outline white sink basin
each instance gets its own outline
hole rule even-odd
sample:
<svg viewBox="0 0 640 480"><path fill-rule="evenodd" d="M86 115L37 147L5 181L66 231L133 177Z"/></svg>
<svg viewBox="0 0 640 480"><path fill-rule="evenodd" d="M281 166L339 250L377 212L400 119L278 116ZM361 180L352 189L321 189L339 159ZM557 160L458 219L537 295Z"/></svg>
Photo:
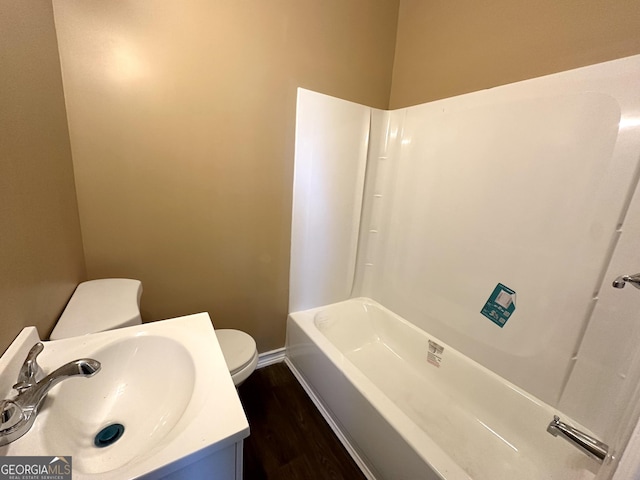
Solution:
<svg viewBox="0 0 640 480"><path fill-rule="evenodd" d="M74 451L74 471L84 473L99 473L117 468L153 450L176 426L186 410L194 390L195 378L193 361L187 350L179 343L167 337L140 335L136 337L119 340L92 353L91 357L102 363L102 369L91 378L69 379L46 399L47 416L41 419L43 436L48 447L63 452ZM124 431L119 439L107 447L97 448L94 439L103 428L113 424L124 426Z"/></svg>
<svg viewBox="0 0 640 480"><path fill-rule="evenodd" d="M100 361L102 368L93 377L67 378L50 391L32 428L26 435L10 444L0 448L0 455L52 455L73 457L73 479L94 478L159 478L218 450L238 442L249 435L248 424L207 314L199 314L80 337L44 342L44 350L37 359L46 373L72 360L87 357ZM105 428L114 425L106 435L101 435L97 446L95 436ZM13 363L21 365L24 359L24 347ZM15 397L16 391L0 391L4 398ZM35 341L31 338L24 342L27 351ZM10 368L4 368L3 377L11 375ZM7 379L3 378L2 386L6 389ZM9 383L16 382L13 375Z"/></svg>

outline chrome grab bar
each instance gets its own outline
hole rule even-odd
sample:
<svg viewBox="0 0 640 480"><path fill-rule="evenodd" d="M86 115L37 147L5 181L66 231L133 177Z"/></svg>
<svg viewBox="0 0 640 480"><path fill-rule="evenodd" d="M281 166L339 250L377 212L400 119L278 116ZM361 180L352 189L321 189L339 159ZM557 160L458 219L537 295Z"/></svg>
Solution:
<svg viewBox="0 0 640 480"><path fill-rule="evenodd" d="M608 454L609 446L587 434L568 425L561 421L557 415L554 415L554 418L547 427L547 432L553 435L554 437L559 435L577 447L590 457L602 463Z"/></svg>

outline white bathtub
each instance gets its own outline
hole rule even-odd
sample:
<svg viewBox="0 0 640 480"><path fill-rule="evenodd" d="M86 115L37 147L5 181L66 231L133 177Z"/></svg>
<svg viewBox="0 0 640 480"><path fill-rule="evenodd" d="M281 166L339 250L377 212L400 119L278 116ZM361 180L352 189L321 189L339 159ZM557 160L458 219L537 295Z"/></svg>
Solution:
<svg viewBox="0 0 640 480"><path fill-rule="evenodd" d="M565 416L396 315L370 299L358 298L327 306L290 314L287 327L287 363L348 444L367 476L381 480L447 479L500 480L593 479L600 465L562 439L551 436L545 431L554 414L571 423ZM441 354L429 355L429 340L445 348Z"/></svg>

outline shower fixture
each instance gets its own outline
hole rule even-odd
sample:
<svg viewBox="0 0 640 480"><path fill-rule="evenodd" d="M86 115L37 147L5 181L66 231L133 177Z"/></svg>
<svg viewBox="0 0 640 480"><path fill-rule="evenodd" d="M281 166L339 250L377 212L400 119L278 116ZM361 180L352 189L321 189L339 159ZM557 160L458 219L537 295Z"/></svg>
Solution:
<svg viewBox="0 0 640 480"><path fill-rule="evenodd" d="M614 288L624 288L625 284L629 283L636 287L636 288L640 289L640 273L632 275L622 275L618 277L611 283Z"/></svg>

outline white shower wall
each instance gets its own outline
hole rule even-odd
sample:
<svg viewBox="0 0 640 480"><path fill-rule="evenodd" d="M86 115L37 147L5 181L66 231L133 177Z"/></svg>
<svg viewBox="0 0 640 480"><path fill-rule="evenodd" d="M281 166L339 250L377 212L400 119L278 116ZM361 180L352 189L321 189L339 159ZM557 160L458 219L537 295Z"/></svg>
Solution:
<svg viewBox="0 0 640 480"><path fill-rule="evenodd" d="M344 240L331 229L295 229L295 213L292 246L325 236L339 252L351 251L354 230L360 232L354 280L343 262L317 261L316 269L292 269L291 284L298 297L306 291L305 309L344 299L346 287L355 281L351 296L369 296L547 403L558 406L597 433L613 435L624 409L602 415L596 410L623 393L631 399L633 374L624 375L621 355L609 354L609 363L599 366L593 338L599 337L601 347L614 351L622 340L633 347L640 332L628 328L633 319L620 322L630 338L607 318L612 308L599 308L600 289L611 296L611 271L607 272L636 182L640 153L640 57L633 57L390 112L358 107L372 117L362 215L355 213L353 200L345 205L350 214L339 217L350 233ZM502 328L479 313L498 282L516 291L516 310ZM342 119L334 104L315 102L315 109L333 120L322 120L329 130L315 137L331 142ZM362 191L361 159L354 157L332 170L345 168L356 192ZM324 211L333 200L320 195L306 197L306 215ZM607 302L640 302L640 296L628 290ZM364 132L340 147L355 149L366 136ZM617 379L608 383L615 391L598 389L598 382L613 376ZM640 271L637 261L617 274ZM338 283L340 295L315 294L329 291ZM319 155L315 156L316 176L322 169ZM579 350L586 331L588 350ZM576 360L579 377L571 377ZM313 124L313 116L303 120L297 122Z"/></svg>
<svg viewBox="0 0 640 480"><path fill-rule="evenodd" d="M361 105L302 89L298 89L296 124L295 167L294 174L289 305L289 312L303 310L325 304L348 299L352 291L355 267L362 206L370 120L370 109Z"/></svg>
<svg viewBox="0 0 640 480"><path fill-rule="evenodd" d="M621 115L628 117L629 109L637 111L637 103L622 81L612 81L606 67L586 69L538 79L391 112L389 136L396 144L396 154L370 152L370 160L384 166L386 179L377 174L375 181L381 188L365 199L365 204L380 204L372 214L371 241L376 244L362 269L365 288L355 294L369 296L550 404L557 404L595 300L635 174L637 159L616 148ZM516 291L516 310L502 329L479 313L498 282Z"/></svg>

